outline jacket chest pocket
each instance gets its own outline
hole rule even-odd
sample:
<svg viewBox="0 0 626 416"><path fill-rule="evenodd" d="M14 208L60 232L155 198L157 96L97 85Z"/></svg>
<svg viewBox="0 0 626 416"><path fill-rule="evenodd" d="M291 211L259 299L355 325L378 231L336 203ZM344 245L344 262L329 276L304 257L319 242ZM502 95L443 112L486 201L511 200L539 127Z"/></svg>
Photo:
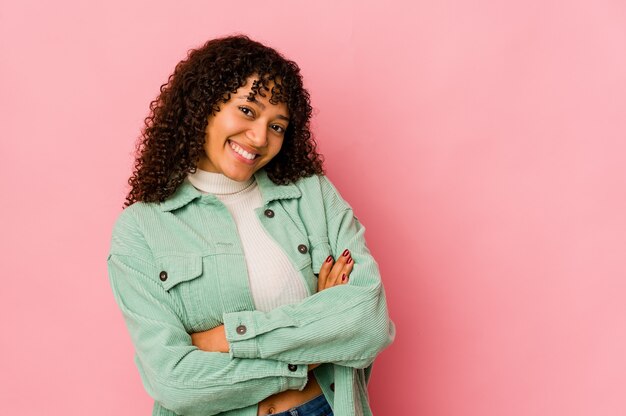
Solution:
<svg viewBox="0 0 626 416"><path fill-rule="evenodd" d="M195 332L212 328L221 323L223 310L219 298L217 272L215 256L187 255L168 255L155 258L160 271L159 279L163 287L175 300L182 308L183 316L180 317L187 331Z"/></svg>

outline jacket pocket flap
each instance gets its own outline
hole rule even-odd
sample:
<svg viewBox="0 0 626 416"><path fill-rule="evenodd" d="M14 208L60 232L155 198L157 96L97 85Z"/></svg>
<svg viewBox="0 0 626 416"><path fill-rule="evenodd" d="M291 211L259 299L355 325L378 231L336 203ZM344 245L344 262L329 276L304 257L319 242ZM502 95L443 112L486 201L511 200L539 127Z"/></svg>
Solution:
<svg viewBox="0 0 626 416"><path fill-rule="evenodd" d="M196 278L202 274L202 270L203 260L202 256L183 256L167 255L156 259L159 269L159 279L165 290L169 291L173 287L182 282L191 280Z"/></svg>

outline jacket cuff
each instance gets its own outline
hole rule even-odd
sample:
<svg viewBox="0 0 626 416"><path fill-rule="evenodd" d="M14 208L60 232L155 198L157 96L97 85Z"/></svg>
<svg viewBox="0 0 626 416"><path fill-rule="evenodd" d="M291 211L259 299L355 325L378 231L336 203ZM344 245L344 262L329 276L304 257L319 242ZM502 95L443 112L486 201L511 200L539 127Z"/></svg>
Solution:
<svg viewBox="0 0 626 416"><path fill-rule="evenodd" d="M285 366L286 374L286 390L298 390L302 391L306 386L308 382L308 365L301 365L281 364Z"/></svg>
<svg viewBox="0 0 626 416"><path fill-rule="evenodd" d="M252 314L248 311L242 311L240 312L224 313L223 320L226 338L230 345L229 353L231 358L258 358L259 352L258 343L255 338L256 334L256 328Z"/></svg>

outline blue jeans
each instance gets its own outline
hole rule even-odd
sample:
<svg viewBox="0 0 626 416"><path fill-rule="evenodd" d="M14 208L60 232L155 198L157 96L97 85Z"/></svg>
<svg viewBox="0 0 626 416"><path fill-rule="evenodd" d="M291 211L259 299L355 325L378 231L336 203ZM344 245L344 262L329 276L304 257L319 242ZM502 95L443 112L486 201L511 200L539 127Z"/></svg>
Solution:
<svg viewBox="0 0 626 416"><path fill-rule="evenodd" d="M332 410L324 395L321 394L315 398L296 407L294 407L286 411L274 414L271 416L333 416Z"/></svg>

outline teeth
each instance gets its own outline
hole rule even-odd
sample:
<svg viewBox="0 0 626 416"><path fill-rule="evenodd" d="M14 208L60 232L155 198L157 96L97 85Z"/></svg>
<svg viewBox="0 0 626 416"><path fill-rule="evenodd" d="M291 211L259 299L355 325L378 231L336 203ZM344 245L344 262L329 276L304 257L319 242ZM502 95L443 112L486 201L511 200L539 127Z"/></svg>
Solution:
<svg viewBox="0 0 626 416"><path fill-rule="evenodd" d="M237 153L250 160L253 160L256 156L257 155L248 152L243 149L235 143L234 142L230 142L231 148L237 152Z"/></svg>

